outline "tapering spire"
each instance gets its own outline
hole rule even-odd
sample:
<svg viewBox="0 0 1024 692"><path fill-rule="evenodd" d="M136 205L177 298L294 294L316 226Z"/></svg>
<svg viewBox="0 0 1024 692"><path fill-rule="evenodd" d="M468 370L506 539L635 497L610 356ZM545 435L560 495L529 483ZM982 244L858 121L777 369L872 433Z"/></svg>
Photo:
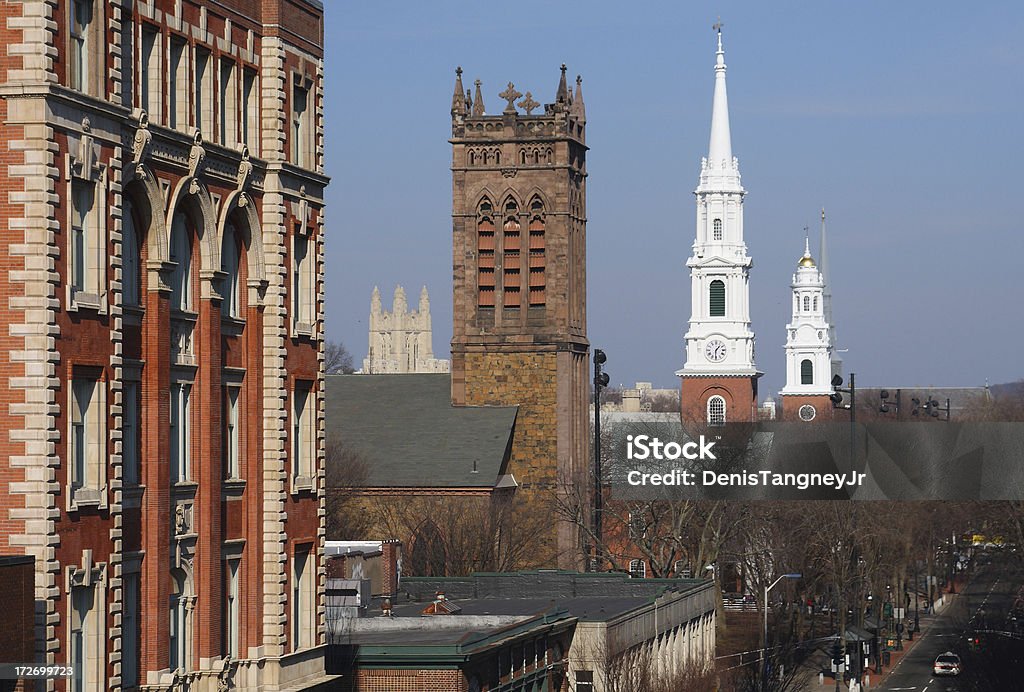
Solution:
<svg viewBox="0 0 1024 692"><path fill-rule="evenodd" d="M429 312L429 297L427 287L424 285L421 290L419 301L419 309L421 313L425 312Z"/></svg>
<svg viewBox="0 0 1024 692"><path fill-rule="evenodd" d="M585 123L586 119L585 106L582 91L582 77L577 74L576 81L576 87L575 96L573 100L571 111L574 116L580 121Z"/></svg>
<svg viewBox="0 0 1024 692"><path fill-rule="evenodd" d="M710 139L708 161L712 170L720 170L724 168L731 168L733 160L726 83L726 66L724 58L724 50L722 46L722 25L720 21L715 26L717 34L717 45L711 134Z"/></svg>
<svg viewBox="0 0 1024 692"><path fill-rule="evenodd" d="M481 117L485 114L485 110L481 88L482 84L481 80L477 79L475 82L475 90L472 107L472 117Z"/></svg>
<svg viewBox="0 0 1024 692"><path fill-rule="evenodd" d="M393 304L393 314L397 315L407 313L408 306L405 291L401 285L397 285L394 293Z"/></svg>
<svg viewBox="0 0 1024 692"><path fill-rule="evenodd" d="M564 106L568 106L569 100L569 95L566 78L566 73L567 67L565 63L562 63L560 68L561 72L559 84L557 89L555 103Z"/></svg>
<svg viewBox="0 0 1024 692"><path fill-rule="evenodd" d="M829 286L828 265L828 259L826 235L826 218L825 209L821 208L821 220L820 243L819 252L820 250L819 267L826 287L825 292L826 316L831 317L828 313L831 294Z"/></svg>
<svg viewBox="0 0 1024 692"><path fill-rule="evenodd" d="M375 286L371 296L371 315L376 315L381 313L382 309L380 292L378 286Z"/></svg>
<svg viewBox="0 0 1024 692"><path fill-rule="evenodd" d="M462 74L462 69L460 65L456 70L456 77L452 102L451 111L452 115L466 115L467 111L466 96L461 78Z"/></svg>
<svg viewBox="0 0 1024 692"><path fill-rule="evenodd" d="M809 249L809 233L807 227L805 227L805 248L804 257L812 257Z"/></svg>

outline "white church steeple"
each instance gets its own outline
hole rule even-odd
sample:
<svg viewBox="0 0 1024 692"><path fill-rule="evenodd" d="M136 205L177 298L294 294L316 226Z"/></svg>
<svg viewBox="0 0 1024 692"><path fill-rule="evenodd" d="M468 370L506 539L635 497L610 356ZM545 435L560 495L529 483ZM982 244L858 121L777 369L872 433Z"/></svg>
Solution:
<svg viewBox="0 0 1024 692"><path fill-rule="evenodd" d="M696 418L703 403L686 398L721 398L721 402L707 400L707 422L717 418L712 413L721 404L726 405L726 421L752 419L751 399L756 395L756 378L760 376L754 364L754 341L749 312L749 271L752 265L744 240L743 213L743 189L737 160L732 153L724 52L720 23L715 25L717 42L714 91L708 156L702 160L698 186L695 191L697 211L696 234L688 264L691 278L691 315L685 339L685 366L675 374L682 376L684 418L688 405ZM709 395L716 387L721 393Z"/></svg>
<svg viewBox="0 0 1024 692"><path fill-rule="evenodd" d="M786 358L787 383L780 393L783 397L788 395L825 396L831 394L831 355L832 347L829 323L825 316L824 279L810 252L809 238L805 236L805 248L803 256L799 260L791 284L793 297L791 322L787 325ZM784 400L783 409L787 408Z"/></svg>

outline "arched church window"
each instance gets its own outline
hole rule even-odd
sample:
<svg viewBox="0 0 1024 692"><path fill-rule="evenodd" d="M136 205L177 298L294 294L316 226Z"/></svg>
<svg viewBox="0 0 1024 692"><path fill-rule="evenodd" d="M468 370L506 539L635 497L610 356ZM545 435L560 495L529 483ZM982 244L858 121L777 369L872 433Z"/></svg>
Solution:
<svg viewBox="0 0 1024 692"><path fill-rule="evenodd" d="M716 395L709 398L707 402L707 421L709 425L716 426L724 425L726 421L726 414L725 401L723 397Z"/></svg>
<svg viewBox="0 0 1024 692"><path fill-rule="evenodd" d="M711 282L709 290L709 313L710 317L725 317L725 284L722 280L716 279Z"/></svg>
<svg viewBox="0 0 1024 692"><path fill-rule="evenodd" d="M816 295L813 299L813 311L816 312L818 311L818 298Z"/></svg>
<svg viewBox="0 0 1024 692"><path fill-rule="evenodd" d="M811 385L814 383L813 368L813 362L809 359L804 359L801 363L801 385Z"/></svg>
<svg viewBox="0 0 1024 692"><path fill-rule="evenodd" d="M503 273L503 304L505 309L518 310L521 306L521 227L518 215L518 206L513 199L506 202L506 218L503 228L503 255L502 259Z"/></svg>
<svg viewBox="0 0 1024 692"><path fill-rule="evenodd" d="M485 198L480 204L480 213L477 230L478 276L478 307L483 308L493 308L495 304L495 228L494 223L490 215L492 208L490 201Z"/></svg>
<svg viewBox="0 0 1024 692"><path fill-rule="evenodd" d="M534 308L544 307L546 303L546 260L544 206L540 199L536 198L531 202L530 209L531 218L529 228L529 307Z"/></svg>
<svg viewBox="0 0 1024 692"><path fill-rule="evenodd" d="M805 312L809 312L811 308L810 307L810 297L808 296L804 296L803 299L803 311Z"/></svg>
<svg viewBox="0 0 1024 692"><path fill-rule="evenodd" d="M716 218L713 222L713 240L719 241L723 239L723 228L722 219Z"/></svg>

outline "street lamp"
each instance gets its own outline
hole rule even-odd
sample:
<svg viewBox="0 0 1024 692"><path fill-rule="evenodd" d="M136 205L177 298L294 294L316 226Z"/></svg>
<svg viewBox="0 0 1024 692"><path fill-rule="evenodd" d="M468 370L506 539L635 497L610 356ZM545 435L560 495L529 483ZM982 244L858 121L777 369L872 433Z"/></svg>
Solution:
<svg viewBox="0 0 1024 692"><path fill-rule="evenodd" d="M782 574L769 586L764 589L764 597L763 644L761 657L762 659L762 687L767 690L767 663L768 609L768 599L769 593L778 583L784 579L798 579L802 577L802 574L796 573Z"/></svg>
<svg viewBox="0 0 1024 692"><path fill-rule="evenodd" d="M900 421L901 401L901 389L896 389L895 400L890 400L890 391L883 389L880 393L880 402L879 413L888 413L891 409L895 412L897 421Z"/></svg>
<svg viewBox="0 0 1024 692"><path fill-rule="evenodd" d="M947 398L945 407L940 407L938 400L934 399L931 395L927 395L923 403L919 398L912 398L913 407L911 412L914 417L919 416L923 407L924 416L928 417L939 418L941 414L945 414L945 421L950 423L950 412L951 410L950 399Z"/></svg>
<svg viewBox="0 0 1024 692"><path fill-rule="evenodd" d="M594 571L600 571L602 532L602 510L603 506L602 495L602 475L601 452L600 421L601 406L600 399L601 389L607 387L610 380L609 375L603 371L602 366L607 360L605 352L600 349L594 349L594 356L594 455L594 511L593 515L594 535Z"/></svg>

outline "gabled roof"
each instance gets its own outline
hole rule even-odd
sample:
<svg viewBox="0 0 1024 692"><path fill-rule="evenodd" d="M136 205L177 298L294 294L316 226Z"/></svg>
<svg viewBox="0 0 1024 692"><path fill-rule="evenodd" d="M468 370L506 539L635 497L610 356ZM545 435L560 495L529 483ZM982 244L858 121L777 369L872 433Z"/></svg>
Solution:
<svg viewBox="0 0 1024 692"><path fill-rule="evenodd" d="M518 407L452 407L450 397L450 374L363 375L326 375L326 425L328 440L335 436L347 450L355 453L367 465L369 474L364 487L492 488L504 481Z"/></svg>

